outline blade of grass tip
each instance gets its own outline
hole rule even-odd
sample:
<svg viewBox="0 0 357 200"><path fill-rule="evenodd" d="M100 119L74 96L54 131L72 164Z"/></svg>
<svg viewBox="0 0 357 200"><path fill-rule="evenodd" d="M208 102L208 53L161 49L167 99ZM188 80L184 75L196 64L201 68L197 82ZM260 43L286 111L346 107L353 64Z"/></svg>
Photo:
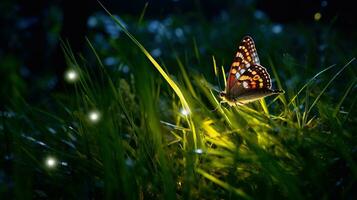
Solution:
<svg viewBox="0 0 357 200"><path fill-rule="evenodd" d="M288 107L298 96L307 86L311 84L311 82L323 73L332 68L336 66L336 64L332 64L334 65L331 65L325 69L323 69L323 70L319 72L313 77L305 84L304 85L298 92L290 101L288 104Z"/></svg>
<svg viewBox="0 0 357 200"><path fill-rule="evenodd" d="M196 58L198 62L199 64L200 62L200 57L199 50L197 44L197 42L194 36L193 40L194 50Z"/></svg>
<svg viewBox="0 0 357 200"><path fill-rule="evenodd" d="M227 183L222 181L215 177L209 174L203 170L199 168L197 168L196 171L198 173L202 175L202 176L216 184L229 191L231 191L240 196L244 199L252 199L251 197L246 194L243 190L239 189L236 188Z"/></svg>
<svg viewBox="0 0 357 200"><path fill-rule="evenodd" d="M222 88L220 82L220 77L218 73L218 70L215 58L212 54L212 56L214 71L215 75L217 79L219 88L220 90Z"/></svg>
<svg viewBox="0 0 357 200"><path fill-rule="evenodd" d="M90 47L96 58L101 68L102 67L104 70L104 66L101 60L94 47L90 41L87 37L85 37L86 41Z"/></svg>
<svg viewBox="0 0 357 200"><path fill-rule="evenodd" d="M212 59L213 63L214 71L216 78L218 76L218 72L215 58L212 54Z"/></svg>
<svg viewBox="0 0 357 200"><path fill-rule="evenodd" d="M333 116L336 117L338 112L339 111L342 104L346 98L347 96L355 85L357 81L357 79L354 79L347 89L346 90L343 96L337 105L334 111Z"/></svg>
<svg viewBox="0 0 357 200"><path fill-rule="evenodd" d="M221 66L223 76L224 82L225 87L227 85L226 81L227 81L225 73L224 66Z"/></svg>
<svg viewBox="0 0 357 200"><path fill-rule="evenodd" d="M110 79L109 77L110 77L100 58L98 54L93 45L87 37L85 37L86 41L90 47L98 62L100 67L100 70L103 72L101 73L100 74L102 82L105 78L104 79L103 75L106 75L107 78Z"/></svg>
<svg viewBox="0 0 357 200"><path fill-rule="evenodd" d="M318 101L322 95L333 81L337 78L338 75L342 73L342 71L350 65L355 59L356 58L352 58L349 62L342 67L330 80L323 89L314 101L310 107L307 112L307 114L309 114L311 110L315 105Z"/></svg>
<svg viewBox="0 0 357 200"><path fill-rule="evenodd" d="M108 71L107 70L101 60L99 55L91 42L86 36L85 38L86 40L91 49L95 56L99 64L102 71L107 78L109 82L111 89L114 94L114 95L119 96L115 93L117 93L116 87L115 87L113 82L109 75Z"/></svg>
<svg viewBox="0 0 357 200"><path fill-rule="evenodd" d="M171 87L178 96L183 106L186 110L190 112L191 111L189 106L181 90L178 86L169 76L162 68L157 62L145 48L125 27L119 20L108 11L100 1L97 2L101 5L101 6L114 21L122 30L132 41L135 45L136 44L139 48L154 66L156 68L166 81Z"/></svg>
<svg viewBox="0 0 357 200"><path fill-rule="evenodd" d="M149 3L147 2L146 2L143 9L141 13L138 21L138 25L140 25L141 24L147 9Z"/></svg>

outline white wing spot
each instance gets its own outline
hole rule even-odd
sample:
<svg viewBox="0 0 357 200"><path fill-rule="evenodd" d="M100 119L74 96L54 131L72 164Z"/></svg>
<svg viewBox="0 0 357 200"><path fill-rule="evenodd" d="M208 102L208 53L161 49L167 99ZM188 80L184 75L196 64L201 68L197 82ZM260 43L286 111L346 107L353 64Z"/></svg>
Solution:
<svg viewBox="0 0 357 200"><path fill-rule="evenodd" d="M238 79L240 78L240 74L238 73L235 74L237 80Z"/></svg>
<svg viewBox="0 0 357 200"><path fill-rule="evenodd" d="M240 72L240 74L243 74L245 71L245 69L241 69Z"/></svg>
<svg viewBox="0 0 357 200"><path fill-rule="evenodd" d="M249 88L248 83L245 81L243 81L243 87L245 88Z"/></svg>
<svg viewBox="0 0 357 200"><path fill-rule="evenodd" d="M237 52L236 57L239 57L243 59L244 58L242 54L239 52Z"/></svg>

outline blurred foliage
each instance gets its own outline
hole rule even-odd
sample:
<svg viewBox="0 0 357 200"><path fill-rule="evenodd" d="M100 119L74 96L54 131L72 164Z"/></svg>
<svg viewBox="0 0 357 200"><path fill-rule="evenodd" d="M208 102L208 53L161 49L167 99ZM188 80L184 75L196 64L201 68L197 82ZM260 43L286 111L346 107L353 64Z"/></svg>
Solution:
<svg viewBox="0 0 357 200"><path fill-rule="evenodd" d="M66 13L61 10L62 1L43 4L39 14L28 14L12 9L16 3L4 1L0 8L7 23L1 35L7 45L0 50L0 176L0 196L6 199L51 199L56 198L73 199L255 199L354 199L357 173L356 158L356 136L353 131L357 121L355 112L356 92L356 49L355 27L351 30L334 15L326 15L334 2L322 1L317 10L307 9L308 16L296 21L275 21L262 10L260 1L229 1L222 3L194 1L176 1L183 7L173 7L172 13L159 14L161 4L140 2L135 9L127 12L119 9L115 16L109 16L97 3L85 22L89 34L81 36L83 40L68 37L57 38L66 29ZM254 37L262 65L267 68L273 79L273 87L285 89L287 94L269 98L241 107L228 107L218 103L217 92L225 87L221 69L228 70L239 41L248 34ZM182 101L167 82L175 83L190 107L190 112L184 111ZM78 73L78 80L65 83L66 69L71 69ZM89 116L92 111L99 111L99 121L93 121ZM128 36L126 29L140 42L136 44ZM161 69L170 76L164 79L157 69ZM48 157L56 159L53 166L48 164ZM315 12L320 12L322 16L319 20L314 19ZM156 69L153 65L150 56L157 61ZM219 71L215 75L213 59ZM72 31L83 31L74 27ZM145 55L144 47L150 53Z"/></svg>

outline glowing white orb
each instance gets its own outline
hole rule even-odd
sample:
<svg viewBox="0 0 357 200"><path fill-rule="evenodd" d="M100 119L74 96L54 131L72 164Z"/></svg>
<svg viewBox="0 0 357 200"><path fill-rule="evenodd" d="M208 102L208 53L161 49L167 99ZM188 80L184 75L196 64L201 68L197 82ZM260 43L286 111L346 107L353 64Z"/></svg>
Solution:
<svg viewBox="0 0 357 200"><path fill-rule="evenodd" d="M69 70L65 73L65 77L68 82L73 82L77 80L78 78L78 74L75 70L71 69Z"/></svg>
<svg viewBox="0 0 357 200"><path fill-rule="evenodd" d="M90 120L90 121L94 122L98 122L100 118L100 113L97 111L91 111L88 116Z"/></svg>
<svg viewBox="0 0 357 200"><path fill-rule="evenodd" d="M45 162L48 167L51 168L55 167L57 164L57 160L56 159L52 157L48 157Z"/></svg>

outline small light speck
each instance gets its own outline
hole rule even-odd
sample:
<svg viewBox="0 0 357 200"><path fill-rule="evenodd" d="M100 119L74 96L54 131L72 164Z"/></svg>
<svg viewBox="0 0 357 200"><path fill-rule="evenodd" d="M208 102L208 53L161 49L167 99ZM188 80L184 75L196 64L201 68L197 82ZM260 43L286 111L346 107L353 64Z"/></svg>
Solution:
<svg viewBox="0 0 357 200"><path fill-rule="evenodd" d="M74 82L78 79L78 75L77 71L74 70L74 69L70 69L66 71L65 76L66 80L69 82Z"/></svg>
<svg viewBox="0 0 357 200"><path fill-rule="evenodd" d="M189 115L190 113L190 111L184 108L183 107L180 111L181 114L185 116Z"/></svg>
<svg viewBox="0 0 357 200"><path fill-rule="evenodd" d="M175 32L176 37L181 38L183 37L184 33L182 29L181 28L177 28L176 27Z"/></svg>
<svg viewBox="0 0 357 200"><path fill-rule="evenodd" d="M318 12L314 14L314 19L315 21L319 21L320 20L322 16L320 12Z"/></svg>
<svg viewBox="0 0 357 200"><path fill-rule="evenodd" d="M125 161L125 164L130 167L133 167L134 166L134 162L131 158L127 158Z"/></svg>
<svg viewBox="0 0 357 200"><path fill-rule="evenodd" d="M126 74L129 73L129 67L126 65L124 65L121 69L122 72Z"/></svg>
<svg viewBox="0 0 357 200"><path fill-rule="evenodd" d="M108 57L104 59L105 66L106 65L110 66L118 64L118 60L116 58L112 57Z"/></svg>
<svg viewBox="0 0 357 200"><path fill-rule="evenodd" d="M54 168L57 164L57 160L56 159L52 157L48 157L45 162L47 166L47 167L52 168Z"/></svg>
<svg viewBox="0 0 357 200"><path fill-rule="evenodd" d="M153 57L157 57L161 56L161 50L158 48L157 48L153 50L152 51L151 53Z"/></svg>
<svg viewBox="0 0 357 200"><path fill-rule="evenodd" d="M282 32L283 27L281 25L277 24L272 27L272 32L276 34L278 34Z"/></svg>
<svg viewBox="0 0 357 200"><path fill-rule="evenodd" d="M94 122L98 122L100 118L100 113L97 111L90 111L88 116L90 121L96 123Z"/></svg>
<svg viewBox="0 0 357 200"><path fill-rule="evenodd" d="M203 150L201 149L197 149L196 148L195 153L200 154L204 153L203 152Z"/></svg>
<svg viewBox="0 0 357 200"><path fill-rule="evenodd" d="M95 16L91 16L91 18L90 16L87 22L87 25L91 28L95 28L93 27L97 26L98 22L97 18Z"/></svg>
<svg viewBox="0 0 357 200"><path fill-rule="evenodd" d="M257 19L263 19L264 17L264 13L262 11L258 10L254 12L254 17Z"/></svg>
<svg viewBox="0 0 357 200"><path fill-rule="evenodd" d="M326 7L328 4L328 2L326 1L322 1L321 4L322 7Z"/></svg>

